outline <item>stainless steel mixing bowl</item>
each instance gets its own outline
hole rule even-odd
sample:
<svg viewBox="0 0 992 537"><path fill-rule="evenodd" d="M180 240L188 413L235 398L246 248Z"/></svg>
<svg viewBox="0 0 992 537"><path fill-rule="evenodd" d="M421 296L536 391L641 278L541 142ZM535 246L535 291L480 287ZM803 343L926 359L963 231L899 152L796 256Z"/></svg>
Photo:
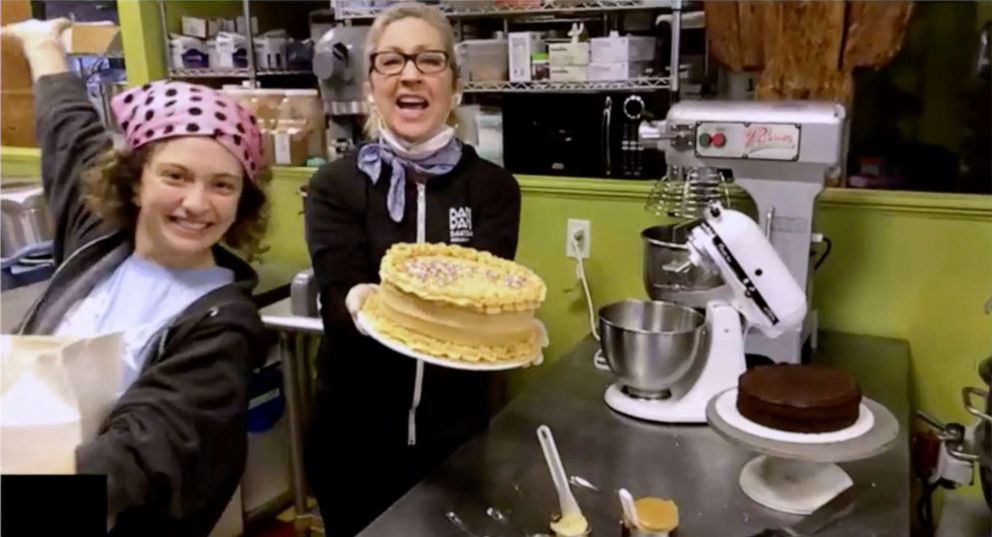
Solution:
<svg viewBox="0 0 992 537"><path fill-rule="evenodd" d="M714 289L724 284L723 280L718 273L688 263L689 251L686 245L689 233L696 223L684 223L679 225L654 226L643 230L641 234L643 246L643 279L647 295L654 300L678 300L679 294ZM683 272L674 272L674 266L688 264Z"/></svg>
<svg viewBox="0 0 992 537"><path fill-rule="evenodd" d="M603 306L599 311L599 329L602 352L614 374L631 395L648 398L664 397L668 388L683 377L706 347L706 328L704 316L695 310L672 303L654 301L627 300Z"/></svg>

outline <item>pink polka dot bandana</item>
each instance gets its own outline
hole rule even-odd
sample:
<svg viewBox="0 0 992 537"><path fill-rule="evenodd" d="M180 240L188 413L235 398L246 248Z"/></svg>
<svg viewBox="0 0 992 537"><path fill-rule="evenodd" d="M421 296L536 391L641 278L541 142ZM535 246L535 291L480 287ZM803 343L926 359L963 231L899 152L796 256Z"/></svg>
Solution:
<svg viewBox="0 0 992 537"><path fill-rule="evenodd" d="M262 137L255 117L231 98L207 87L176 81L159 81L131 89L114 97L110 105L130 147L136 149L151 142L180 136L210 136L231 152L242 163L248 178L253 178L263 164Z"/></svg>

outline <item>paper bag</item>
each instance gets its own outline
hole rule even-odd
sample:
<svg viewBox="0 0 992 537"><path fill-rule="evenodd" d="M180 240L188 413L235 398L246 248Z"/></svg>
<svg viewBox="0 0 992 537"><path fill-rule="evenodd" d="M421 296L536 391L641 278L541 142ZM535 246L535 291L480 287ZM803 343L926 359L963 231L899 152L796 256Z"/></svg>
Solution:
<svg viewBox="0 0 992 537"><path fill-rule="evenodd" d="M75 473L75 448L81 443L93 439L116 399L122 376L123 337L118 333L92 338L45 336L0 336L0 474L58 474Z"/></svg>

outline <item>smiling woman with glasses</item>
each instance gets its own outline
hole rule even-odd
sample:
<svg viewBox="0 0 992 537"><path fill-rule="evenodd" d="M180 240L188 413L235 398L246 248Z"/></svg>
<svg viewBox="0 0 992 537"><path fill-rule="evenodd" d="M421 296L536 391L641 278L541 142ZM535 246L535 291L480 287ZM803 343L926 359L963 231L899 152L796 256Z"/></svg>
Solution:
<svg viewBox="0 0 992 537"><path fill-rule="evenodd" d="M310 182L305 215L307 240L314 272L318 281L325 334L318 356L318 389L305 453L308 479L318 501L328 536L353 536L489 422L490 375L435 367L395 353L360 333L352 321L366 298L377 290L379 264L386 250L395 243L423 242L461 244L512 260L516 252L521 200L517 181L507 171L483 159L454 135L454 109L460 105L459 74L452 28L440 10L420 3L395 4L378 16L367 34L365 91L369 112L366 130L370 140L357 151L319 169Z"/></svg>

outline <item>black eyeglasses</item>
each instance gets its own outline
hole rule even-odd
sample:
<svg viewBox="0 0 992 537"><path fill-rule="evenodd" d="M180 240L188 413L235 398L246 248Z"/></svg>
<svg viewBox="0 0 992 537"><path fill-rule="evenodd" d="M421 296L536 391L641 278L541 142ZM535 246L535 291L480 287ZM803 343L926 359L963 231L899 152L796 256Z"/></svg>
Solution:
<svg viewBox="0 0 992 537"><path fill-rule="evenodd" d="M395 51L387 51L374 53L370 56L371 62L370 69L384 75L396 75L402 72L408 62L412 61L419 72L423 74L438 74L449 67L449 55L443 51L430 50L418 52L414 54L407 54Z"/></svg>

